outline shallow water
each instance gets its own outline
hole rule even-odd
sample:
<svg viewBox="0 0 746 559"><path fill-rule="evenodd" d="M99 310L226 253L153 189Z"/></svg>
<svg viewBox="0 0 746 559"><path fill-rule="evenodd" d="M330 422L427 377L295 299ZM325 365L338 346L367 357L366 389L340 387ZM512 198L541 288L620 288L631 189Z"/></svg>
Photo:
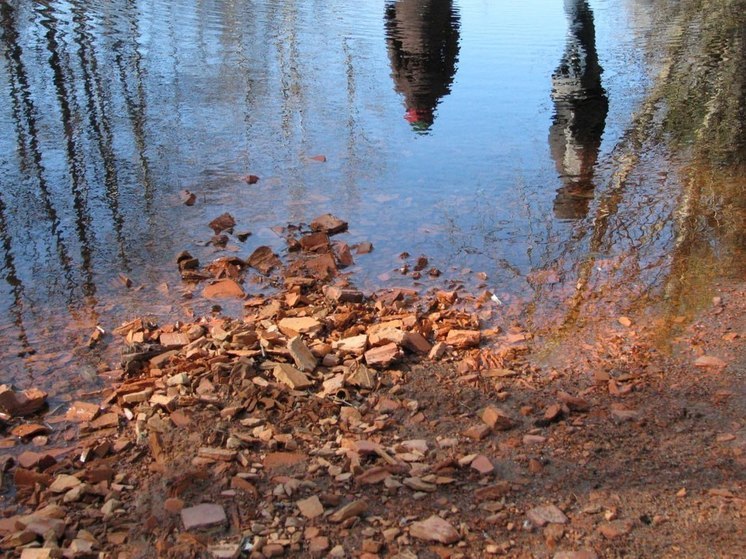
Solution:
<svg viewBox="0 0 746 559"><path fill-rule="evenodd" d="M206 223L227 210L251 236L244 244L232 239L229 248L244 257L262 243L282 252L285 243L270 227L308 221L330 211L351 223L347 242L372 241L375 251L356 260L355 281L365 289L413 282L396 273L399 253L426 254L448 279L495 291L505 303L557 309L583 276L582 265L591 253L612 260L621 254L612 240L594 242L604 186L612 184L619 167L618 154L659 68L648 43L659 25L653 3L629 0L507 1L412 0L355 2L298 0L228 1L52 0L41 2L13 0L2 3L0 75L0 247L4 280L0 286L3 380L19 384L48 383L57 388L94 386L97 358L84 345L96 323L108 329L141 312L176 320L207 308L180 282L173 259L184 248L206 261L219 252L205 244L213 234ZM679 185L682 177L659 172L659 162L671 160L671 151L664 149L649 152L636 178L644 188L626 190L622 202L634 216L640 208L676 209L662 184ZM622 223L610 226L626 250L641 244L664 259L676 236L672 225L657 226L656 214L639 224L639 235ZM198 194L196 206L184 207L179 193L185 189ZM484 286L464 269L488 274ZM256 185L245 184L247 173L262 177ZM132 287L124 287L119 274L131 279ZM327 157L323 164L309 158L321 154Z"/></svg>

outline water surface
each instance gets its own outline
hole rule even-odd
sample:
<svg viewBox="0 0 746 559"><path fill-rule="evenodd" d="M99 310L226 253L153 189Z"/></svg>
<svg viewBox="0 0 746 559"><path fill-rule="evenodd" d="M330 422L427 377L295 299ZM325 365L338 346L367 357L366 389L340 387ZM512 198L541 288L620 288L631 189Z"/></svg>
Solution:
<svg viewBox="0 0 746 559"><path fill-rule="evenodd" d="M4 279L0 287L3 379L19 384L50 383L57 389L95 386L96 355L84 346L97 323L109 330L123 320L144 313L174 320L205 309L179 279L173 258L185 248L205 261L224 253L207 244L212 234L206 223L227 210L251 236L244 244L232 239L228 250L245 257L261 243L282 251L285 243L270 227L308 221L329 210L350 222L347 242L372 241L374 253L359 257L353 271L361 288L413 282L396 274L401 251L425 255L450 278L493 291L525 320L567 307L579 282L589 283L588 256L608 262L643 246L658 265L650 274L670 270L670 246L676 243L672 215L678 202L669 193L683 182L679 174L662 172L659 163L673 159L668 149L651 150L635 160L640 188L621 194L616 185L622 153L641 152L630 139L662 61L650 53L662 7L642 0L413 1L178 1L8 1L0 9L0 255ZM623 205L633 224L597 225ZM186 189L199 196L193 208L183 205L180 193ZM484 286L464 269L488 274ZM640 290L658 280L640 275ZM256 185L245 184L247 173L262 178ZM309 159L323 153L325 164Z"/></svg>

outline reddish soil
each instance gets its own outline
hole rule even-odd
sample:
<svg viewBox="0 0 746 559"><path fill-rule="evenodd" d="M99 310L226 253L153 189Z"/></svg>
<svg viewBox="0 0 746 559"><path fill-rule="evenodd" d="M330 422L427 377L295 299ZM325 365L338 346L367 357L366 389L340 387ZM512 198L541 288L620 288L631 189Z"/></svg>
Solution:
<svg viewBox="0 0 746 559"><path fill-rule="evenodd" d="M400 340L394 342L395 362L365 369L363 355L346 354L333 342L367 333L369 345L380 322L399 320L398 332L420 332L432 342L448 340L448 330L473 329L469 313L452 310L449 293L424 301L406 293L380 293L361 302L328 302L318 288L305 284L258 303L244 322L218 319L164 329L137 323L121 331L130 341L189 332L191 343L167 357L112 374L118 380L103 401L99 417L115 414L114 425L71 424L52 416L55 443L69 439L70 452L56 451L52 461L22 468L7 458L0 546L8 557L37 557L22 549L29 546L77 557L225 557L527 557L565 559L633 557L742 557L746 535L746 366L744 343L746 299L743 285L719 286L718 299L667 348L657 347L654 326L596 323L592 343L566 342L550 354L527 331L481 332L481 348L453 347L441 358L425 359ZM277 327L282 316L318 316L324 330L300 335L317 357L332 356L305 376L311 386L295 390L274 374L277 362L294 363L285 346L292 333ZM195 519L182 510L204 503L219 505L209 514L197 508L197 526L184 527ZM74 475L73 490L56 490L53 483L71 482L64 474ZM344 385L324 393L322 381L344 380ZM345 519L345 505L360 501ZM130 395L142 389L142 403ZM5 429L23 424L16 418Z"/></svg>

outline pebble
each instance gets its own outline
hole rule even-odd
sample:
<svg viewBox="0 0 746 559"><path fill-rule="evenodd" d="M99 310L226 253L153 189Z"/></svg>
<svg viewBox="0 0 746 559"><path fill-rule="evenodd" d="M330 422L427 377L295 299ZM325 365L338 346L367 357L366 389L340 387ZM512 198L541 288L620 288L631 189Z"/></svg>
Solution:
<svg viewBox="0 0 746 559"><path fill-rule="evenodd" d="M204 503L196 506L185 508L181 510L181 516L185 530L199 529L208 528L224 524L228 521L224 510L221 505L208 503Z"/></svg>
<svg viewBox="0 0 746 559"><path fill-rule="evenodd" d="M550 504L533 508L526 513L529 520L536 526L542 527L550 523L564 524L568 522L568 518L566 516L557 506Z"/></svg>
<svg viewBox="0 0 746 559"><path fill-rule="evenodd" d="M410 527L409 533L413 538L429 541L435 541L446 545L455 543L461 539L461 537L457 530L447 521L437 515L433 515L423 521L413 523Z"/></svg>

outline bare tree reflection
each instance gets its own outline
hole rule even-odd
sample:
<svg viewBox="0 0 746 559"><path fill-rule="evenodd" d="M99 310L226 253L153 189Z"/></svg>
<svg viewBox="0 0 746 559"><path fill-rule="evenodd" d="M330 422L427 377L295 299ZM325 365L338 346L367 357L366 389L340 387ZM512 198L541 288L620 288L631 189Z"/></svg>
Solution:
<svg viewBox="0 0 746 559"><path fill-rule="evenodd" d="M112 216L114 229L123 269L129 272L129 267L123 231L124 220L119 205L119 183L116 156L114 150L114 139L106 102L108 95L104 89L94 46L92 33L88 27L87 15L83 10L74 12L73 20L75 24L76 40L79 46L78 51L83 78L83 90L86 103L85 107L89 122L100 157L104 173L105 195Z"/></svg>
<svg viewBox="0 0 746 559"><path fill-rule="evenodd" d="M144 190L145 210L152 217L155 186L151 175L150 162L146 154L147 147L146 138L146 102L141 55L138 49L139 31L137 8L134 1L125 2L128 37L128 41L116 40L114 47L116 54L114 58L123 90L123 96L127 112L132 123L133 135L141 171L141 178ZM132 73L136 81L135 92L130 91L128 83L128 73ZM129 72L128 65L133 69ZM126 55L128 60L123 60Z"/></svg>
<svg viewBox="0 0 746 559"><path fill-rule="evenodd" d="M455 73L459 50L459 38L460 18L451 0L399 0L386 5L385 21L388 49L396 91L404 96L407 111L405 117L417 131L427 131L432 126L436 107L442 98L449 94Z"/></svg>
<svg viewBox="0 0 746 559"><path fill-rule="evenodd" d="M40 11L46 17L42 23L46 28L47 48L49 52L49 64L53 73L53 81L59 106L69 173L70 174L73 205L76 215L75 224L79 242L83 269L85 276L82 287L83 294L87 297L94 297L96 290L92 266L92 252L93 242L91 228L91 218L87 204L88 186L85 176L85 165L76 132L77 113L74 115L75 99L66 84L75 82L70 77L70 72L63 60L64 44L58 38L58 29L59 21L49 7Z"/></svg>
<svg viewBox="0 0 746 559"><path fill-rule="evenodd" d="M593 174L603 134L609 101L601 84L602 69L599 63L595 45L595 30L592 12L586 0L565 0L565 9L570 25L565 51L558 67L552 75L552 98L556 108L549 134L550 148L563 184L557 193L554 204L555 216L564 219L580 219L587 214L589 201L593 195Z"/></svg>
<svg viewBox="0 0 746 559"><path fill-rule="evenodd" d="M38 197L44 209L45 216L49 223L52 236L54 237L57 253L65 276L67 292L71 292L74 282L71 257L64 242L60 218L53 202L43 163L36 116L37 112L30 90L28 71L24 65L17 27L15 9L9 3L2 3L0 7L3 54L8 63L12 109L17 136L17 147L23 168L30 171L38 187Z"/></svg>
<svg viewBox="0 0 746 559"><path fill-rule="evenodd" d="M10 310L13 316L13 321L17 328L17 336L20 343L22 352L29 354L33 352L23 319L25 294L23 282L18 277L12 245L12 240L8 232L8 228L6 218L6 205L0 195L0 246L3 252L2 263L2 271L11 291L13 299L13 303Z"/></svg>

